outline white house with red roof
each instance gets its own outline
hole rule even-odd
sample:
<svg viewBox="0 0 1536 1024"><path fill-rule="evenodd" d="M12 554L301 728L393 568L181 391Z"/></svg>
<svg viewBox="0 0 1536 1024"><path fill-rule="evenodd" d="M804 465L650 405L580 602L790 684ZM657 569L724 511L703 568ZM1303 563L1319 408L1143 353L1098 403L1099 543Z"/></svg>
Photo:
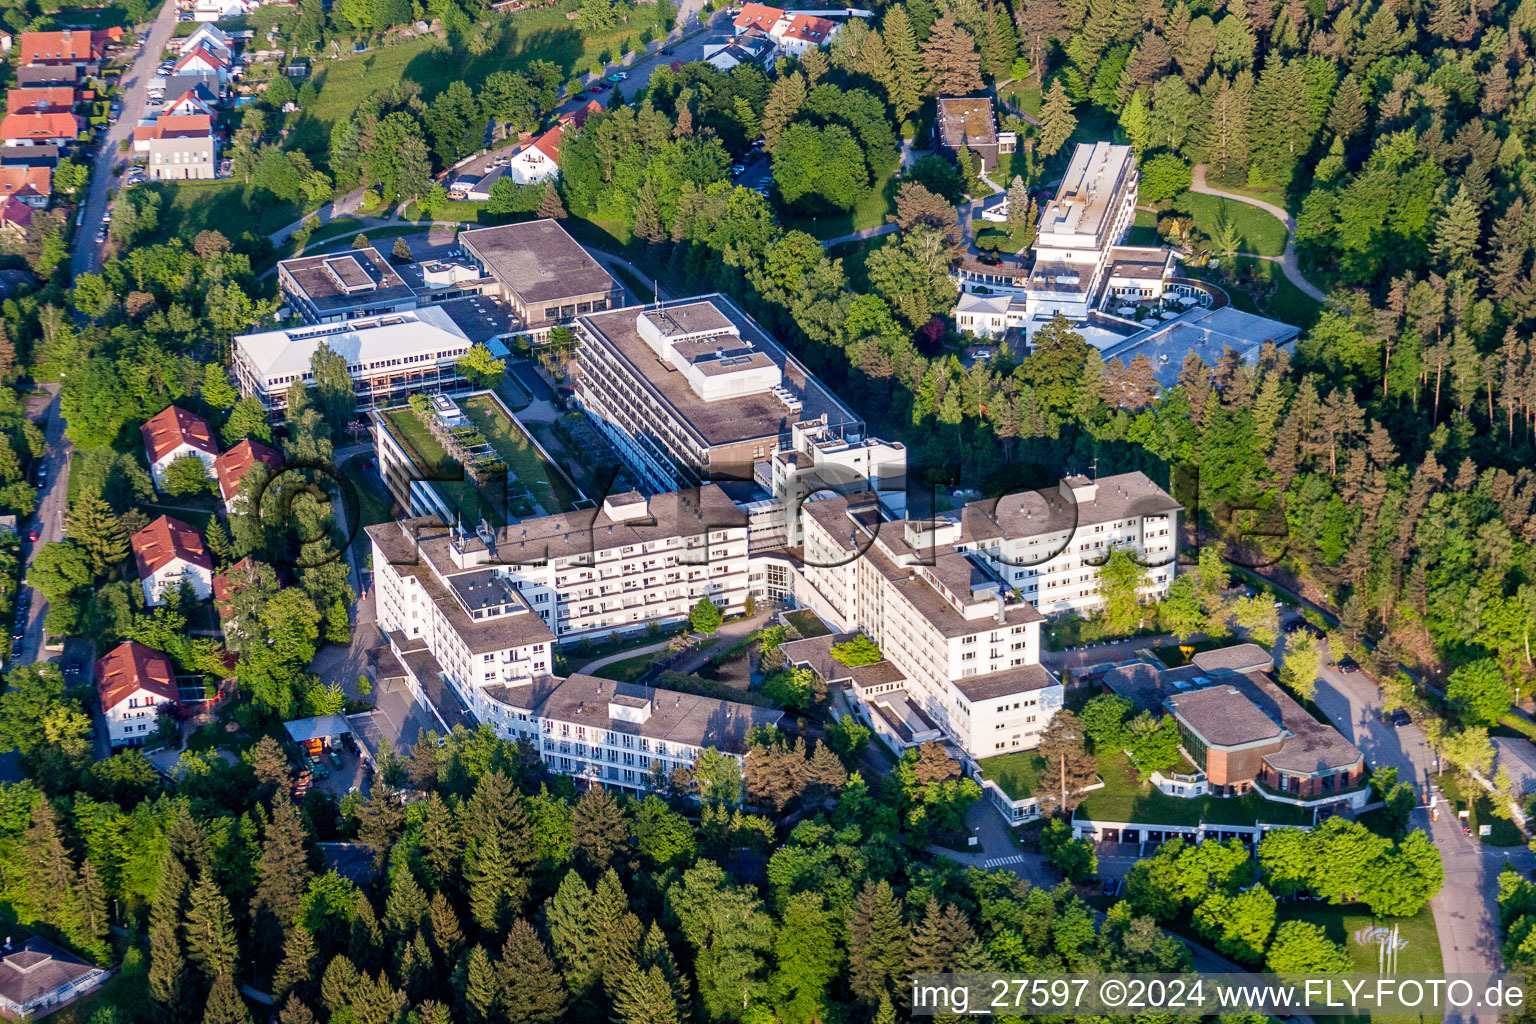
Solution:
<svg viewBox="0 0 1536 1024"><path fill-rule="evenodd" d="M213 564L200 533L186 522L167 516L162 516L132 536L131 544L147 604L153 608L164 603L166 594L185 583L189 585L199 600L206 600L212 593Z"/></svg>
<svg viewBox="0 0 1536 1024"><path fill-rule="evenodd" d="M174 69L177 74L192 73L217 74L222 82L230 71L230 61L213 50L205 46L199 46L183 53L176 63Z"/></svg>
<svg viewBox="0 0 1536 1024"><path fill-rule="evenodd" d="M839 22L814 15L794 12L758 3L747 3L733 21L734 34L738 36L751 32L763 33L772 39L778 51L791 56L796 56L808 50L827 45L842 27ZM772 59L772 53L763 60Z"/></svg>
<svg viewBox="0 0 1536 1024"><path fill-rule="evenodd" d="M40 209L45 207L51 194L51 168L46 166L0 165L0 197L9 197L34 208Z"/></svg>
<svg viewBox="0 0 1536 1024"><path fill-rule="evenodd" d="M0 140L7 146L64 146L74 141L83 129L84 121L69 111L64 111L8 114L0 122Z"/></svg>
<svg viewBox="0 0 1536 1024"><path fill-rule="evenodd" d="M111 747L141 745L156 732L161 709L174 709L178 704L179 695L172 663L166 655L130 639L121 643L96 662L94 676Z"/></svg>
<svg viewBox="0 0 1536 1024"><path fill-rule="evenodd" d="M107 48L122 38L123 30L120 26L103 30L64 30L48 32L21 32L19 65L82 65L99 62L105 55Z"/></svg>
<svg viewBox="0 0 1536 1024"><path fill-rule="evenodd" d="M58 112L72 113L77 97L76 90L71 86L45 86L30 88L15 88L8 90L6 113L11 114Z"/></svg>
<svg viewBox="0 0 1536 1024"><path fill-rule="evenodd" d="M604 111L606 109L598 99L591 99L585 106L561 115L557 119L559 126L573 126L577 128L583 127L591 114Z"/></svg>
<svg viewBox="0 0 1536 1024"><path fill-rule="evenodd" d="M221 57L227 62L232 63L234 52L234 39L214 23L200 23L190 35L178 41L173 40L171 45L177 47L178 53L190 53L200 46Z"/></svg>
<svg viewBox="0 0 1536 1024"><path fill-rule="evenodd" d="M232 515L237 512L237 504L244 505L244 497L241 493L241 483L255 463L260 462L272 473L282 467L282 455L275 449L250 439L244 439L215 460L215 469L226 511Z"/></svg>
<svg viewBox="0 0 1536 1024"><path fill-rule="evenodd" d="M558 125L536 138L512 158L506 173L517 184L527 184L545 181L558 175L558 156L564 128Z"/></svg>
<svg viewBox="0 0 1536 1024"><path fill-rule="evenodd" d="M185 90L178 96L167 101L162 108L162 116L182 117L203 115L212 119L216 114L215 100L211 93L200 85L197 89Z"/></svg>
<svg viewBox="0 0 1536 1024"><path fill-rule="evenodd" d="M163 488L166 469L177 459L188 455L197 457L212 474L220 451L213 437L211 424L205 419L173 405L156 414L141 427L141 434L152 476L157 488Z"/></svg>

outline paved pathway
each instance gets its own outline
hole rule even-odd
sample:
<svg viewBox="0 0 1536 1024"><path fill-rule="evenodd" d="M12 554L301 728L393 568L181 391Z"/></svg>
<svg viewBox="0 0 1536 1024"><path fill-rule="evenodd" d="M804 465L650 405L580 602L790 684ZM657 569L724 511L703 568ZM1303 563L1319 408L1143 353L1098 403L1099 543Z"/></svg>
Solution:
<svg viewBox="0 0 1536 1024"><path fill-rule="evenodd" d="M174 0L167 0L146 32L140 25L140 36L143 41L139 54L119 82L123 91L121 115L103 136L99 144L88 192L83 204L84 215L75 233L72 266L76 274L98 269L101 246L96 243L95 237L107 207L107 193L118 181L112 167L117 160L127 162L129 154L120 153L120 147L131 135L133 127L139 123L145 110L148 86L176 26L177 6Z"/></svg>
<svg viewBox="0 0 1536 1024"><path fill-rule="evenodd" d="M1282 208L1258 199L1217 189L1206 184L1205 165L1198 165L1193 168L1190 191L1219 197L1258 208L1274 216L1284 224L1289 234L1283 255L1277 257L1248 254L1256 258L1278 263L1285 275L1296 287L1315 300L1321 303L1328 301L1326 293L1306 279L1301 272L1295 250L1296 222L1290 213Z"/></svg>

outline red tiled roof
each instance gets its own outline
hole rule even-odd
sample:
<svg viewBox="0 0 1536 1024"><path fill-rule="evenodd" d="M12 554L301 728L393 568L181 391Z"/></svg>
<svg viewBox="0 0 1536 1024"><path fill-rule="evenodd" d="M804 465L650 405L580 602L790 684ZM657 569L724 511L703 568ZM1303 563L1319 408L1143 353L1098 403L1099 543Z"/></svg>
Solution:
<svg viewBox="0 0 1536 1024"><path fill-rule="evenodd" d="M801 14L795 14L789 27L783 32L783 36L819 45L827 40L830 34L836 27L836 23L816 16Z"/></svg>
<svg viewBox="0 0 1536 1024"><path fill-rule="evenodd" d="M158 462L184 443L212 455L218 456L218 447L213 438L211 426L207 420L173 405L163 410L147 421L141 428L141 435L151 463Z"/></svg>
<svg viewBox="0 0 1536 1024"><path fill-rule="evenodd" d="M168 701L176 701L179 695L171 662L164 654L129 639L118 645L95 663L96 686L103 710L109 710L141 690L146 690Z"/></svg>
<svg viewBox="0 0 1536 1024"><path fill-rule="evenodd" d="M178 558L211 571L213 567L201 534L190 525L168 516L162 516L133 535L131 544L141 578L147 578Z"/></svg>
<svg viewBox="0 0 1536 1024"><path fill-rule="evenodd" d="M584 106L561 117L559 123L573 125L578 128L583 127L587 119L592 113L601 112L605 109L598 100L592 99Z"/></svg>
<svg viewBox="0 0 1536 1024"><path fill-rule="evenodd" d="M52 61L75 61L86 62L100 59L108 43L116 41L122 34L121 29L111 29L103 31L84 31L66 30L50 32L22 32L19 47L21 64L48 63Z"/></svg>
<svg viewBox="0 0 1536 1024"><path fill-rule="evenodd" d="M563 132L563 128L557 125L531 142L531 147L539 151L553 161L557 161Z"/></svg>
<svg viewBox="0 0 1536 1024"><path fill-rule="evenodd" d="M54 86L50 87L20 88L7 90L7 113L11 114L47 111L59 111L70 112L75 102L75 90L69 86Z"/></svg>
<svg viewBox="0 0 1536 1024"><path fill-rule="evenodd" d="M8 141L17 140L73 139L81 130L82 120L69 112L47 112L43 113L31 113L9 114L0 122L0 137Z"/></svg>
<svg viewBox="0 0 1536 1024"><path fill-rule="evenodd" d="M782 9L758 3L747 3L732 24L738 29L757 28L766 32L770 30L773 26L785 13Z"/></svg>
<svg viewBox="0 0 1536 1024"><path fill-rule="evenodd" d="M279 452L260 443L246 438L215 460L215 469L223 497L226 502L232 500L237 493L241 481L254 463L258 461L274 471L282 466L282 458Z"/></svg>
<svg viewBox="0 0 1536 1024"><path fill-rule="evenodd" d="M33 167L22 165L0 165L0 195L25 195L34 193L46 196L51 193L51 168L44 166Z"/></svg>
<svg viewBox="0 0 1536 1024"><path fill-rule="evenodd" d="M244 575L247 580L251 579L254 564L248 556L235 563L222 573L214 576L212 583L212 592L215 606L222 620L228 617L230 604L233 594L230 588L231 577Z"/></svg>
<svg viewBox="0 0 1536 1024"><path fill-rule="evenodd" d="M0 199L0 222L25 230L30 227L33 216L33 208L12 196L6 196Z"/></svg>
<svg viewBox="0 0 1536 1024"><path fill-rule="evenodd" d="M151 125L136 126L133 131L134 140L139 141L166 138L201 137L212 134L212 120L209 114L194 114L190 115L163 115Z"/></svg>
<svg viewBox="0 0 1536 1024"><path fill-rule="evenodd" d="M198 47L189 53L184 54L178 61L175 67L178 71L182 70L196 58L201 57L208 66L215 68L222 68L227 66L227 62L220 56L202 46Z"/></svg>

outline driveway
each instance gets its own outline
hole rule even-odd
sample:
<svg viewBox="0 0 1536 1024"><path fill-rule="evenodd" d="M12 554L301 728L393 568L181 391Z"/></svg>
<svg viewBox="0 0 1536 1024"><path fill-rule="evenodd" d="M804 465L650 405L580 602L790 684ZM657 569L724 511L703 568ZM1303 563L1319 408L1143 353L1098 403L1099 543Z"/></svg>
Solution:
<svg viewBox="0 0 1536 1024"><path fill-rule="evenodd" d="M85 214L74 239L73 268L76 273L99 270L101 245L95 243L95 236L107 207L107 190L117 185L117 177L113 172L113 164L120 159L127 161L129 154L119 154L119 146L131 136L132 130L146 110L147 89L176 26L176 2L167 0L146 33L140 32L142 46L138 56L120 82L124 91L121 114L115 124L111 125L99 147L84 208Z"/></svg>

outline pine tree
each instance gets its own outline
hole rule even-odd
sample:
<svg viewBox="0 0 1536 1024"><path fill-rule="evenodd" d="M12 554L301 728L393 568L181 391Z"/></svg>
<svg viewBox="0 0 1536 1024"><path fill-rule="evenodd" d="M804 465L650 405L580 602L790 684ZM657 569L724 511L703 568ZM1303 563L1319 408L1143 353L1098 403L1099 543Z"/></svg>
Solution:
<svg viewBox="0 0 1536 1024"><path fill-rule="evenodd" d="M1015 175L1007 190L1006 199L1008 206L1008 222L1010 229L1016 229L1028 225L1031 209L1031 198L1022 176Z"/></svg>
<svg viewBox="0 0 1536 1024"><path fill-rule="evenodd" d="M623 976L611 997L615 1024L679 1024L682 1018L675 996L670 985L658 966L647 969L633 967Z"/></svg>
<svg viewBox="0 0 1536 1024"><path fill-rule="evenodd" d="M383 959L384 938L372 904L365 893L359 893L356 900L354 913L351 923L348 942L348 957L362 973L370 973L379 967Z"/></svg>
<svg viewBox="0 0 1536 1024"><path fill-rule="evenodd" d="M546 218L559 220L566 219L567 213L552 178L547 184L536 215L540 218Z"/></svg>
<svg viewBox="0 0 1536 1024"><path fill-rule="evenodd" d="M294 925L289 929L284 945L284 954L272 981L272 995L275 1002L281 1002L289 993L300 989L307 990L313 981L316 957L315 943L309 930L301 925Z"/></svg>
<svg viewBox="0 0 1536 1024"><path fill-rule="evenodd" d="M577 872L573 870L567 872L554 896L545 906L546 923L555 957L572 992L579 996L590 988L598 976L601 951L594 948L591 919L593 894Z"/></svg>
<svg viewBox="0 0 1536 1024"><path fill-rule="evenodd" d="M360 823L358 841L373 852L373 863L375 871L382 870L389 857L389 853L404 827L405 812L396 791L381 781L372 790L368 799L358 811Z"/></svg>
<svg viewBox="0 0 1536 1024"><path fill-rule="evenodd" d="M912 931L910 942L910 959L906 968L909 972L944 972L954 970L959 952L976 937L964 915L951 904L941 904L931 895L925 907L924 915L917 928Z"/></svg>
<svg viewBox="0 0 1536 1024"><path fill-rule="evenodd" d="M926 87L922 56L918 49L916 33L906 7L901 4L896 4L888 8L882 21L881 35L892 62L892 75L888 98L894 110L898 124L903 123L919 110Z"/></svg>
<svg viewBox="0 0 1536 1024"><path fill-rule="evenodd" d="M320 1002L330 1014L335 1015L349 1004L362 978L354 965L345 955L338 955L333 958L322 976L320 988Z"/></svg>
<svg viewBox="0 0 1536 1024"><path fill-rule="evenodd" d="M476 945L466 955L462 971L463 985L461 996L463 1008L463 1018L473 1024L487 1024L495 1007L496 997L496 975L489 957L482 946Z"/></svg>
<svg viewBox="0 0 1536 1024"><path fill-rule="evenodd" d="M901 988L900 977L905 970L909 937L901 916L900 907L888 882L867 880L858 895L848 921L849 984L854 994L867 1004L877 1005Z"/></svg>
<svg viewBox="0 0 1536 1024"><path fill-rule="evenodd" d="M564 982L546 948L535 929L524 918L517 918L512 924L497 964L502 1015L507 1024L552 1024L561 1019L567 1003Z"/></svg>
<svg viewBox="0 0 1536 1024"><path fill-rule="evenodd" d="M622 810L610 791L600 786L593 786L583 794L574 807L572 821L572 849L577 860L591 871L598 872L606 869L628 842L628 829Z"/></svg>
<svg viewBox="0 0 1536 1024"><path fill-rule="evenodd" d="M17 360L16 351L8 330L0 324L0 381L8 380L15 368Z"/></svg>
<svg viewBox="0 0 1536 1024"><path fill-rule="evenodd" d="M597 968L609 991L637 960L643 933L637 916L628 910L629 900L615 871L610 867L595 885L589 917L592 948L597 958Z"/></svg>
<svg viewBox="0 0 1536 1024"><path fill-rule="evenodd" d="M298 999L296 995L289 994L279 1015L280 1024L315 1024L314 1014L307 1005Z"/></svg>
<svg viewBox="0 0 1536 1024"><path fill-rule="evenodd" d="M257 943L274 956L283 937L283 925L295 918L312 874L308 864L304 831L299 815L284 791L279 790L271 818L263 830L263 843L256 870L258 880L252 908L257 927Z"/></svg>
<svg viewBox="0 0 1536 1024"><path fill-rule="evenodd" d="M397 260L403 263L409 263L414 259L413 254L409 244L404 236L398 236L392 250L392 256Z"/></svg>
<svg viewBox="0 0 1536 1024"><path fill-rule="evenodd" d="M428 909L428 899L407 864L399 864L391 876L390 889L385 906L385 925L393 937L409 936L418 930L427 917Z"/></svg>
<svg viewBox="0 0 1536 1024"><path fill-rule="evenodd" d="M1367 113L1358 81L1354 75L1347 75L1340 83L1335 93L1326 122L1327 127L1340 139L1347 142L1364 129L1367 119Z"/></svg>
<svg viewBox="0 0 1536 1024"><path fill-rule="evenodd" d="M805 102L807 91L804 75L797 71L775 81L768 97L762 118L762 130L766 150L772 155L779 140Z"/></svg>
<svg viewBox="0 0 1536 1024"><path fill-rule="evenodd" d="M227 901L211 875L205 875L192 890L184 921L188 957L209 980L232 972L239 952L233 924Z"/></svg>
<svg viewBox="0 0 1536 1024"><path fill-rule="evenodd" d="M76 945L87 951L97 963L110 963L111 949L108 941L109 929L106 890L95 864L89 858L82 864L75 902L71 912L72 926L71 936Z"/></svg>
<svg viewBox="0 0 1536 1024"><path fill-rule="evenodd" d="M183 903L188 883L187 875L179 859L169 849L162 859L158 880L150 904L149 952L150 964L147 980L149 994L155 1005L155 1018L162 1024L186 1020L183 1004L185 965L179 930Z"/></svg>
<svg viewBox="0 0 1536 1024"><path fill-rule="evenodd" d="M1453 267L1465 260L1477 249L1481 236L1481 226L1480 215L1466 187L1459 189L1435 225L1433 242L1431 246L1436 255Z"/></svg>
<svg viewBox="0 0 1536 1024"><path fill-rule="evenodd" d="M1001 0L993 0L987 13L983 46L982 65L987 75L998 83L1011 76L1014 62L1018 55L1018 40L1013 20L1006 3Z"/></svg>
<svg viewBox="0 0 1536 1024"><path fill-rule="evenodd" d="M440 891L435 893L431 900L428 915L433 943L446 964L452 964L458 961L464 942L463 932L458 918L445 895Z"/></svg>
<svg viewBox="0 0 1536 1024"><path fill-rule="evenodd" d="M70 508L67 518L71 539L85 551L93 575L99 577L107 575L127 558L129 541L120 521L106 501L96 497L80 497Z"/></svg>
<svg viewBox="0 0 1536 1024"><path fill-rule="evenodd" d="M952 11L948 11L934 23L930 34L921 47L924 67L936 94L940 96L966 96L985 87L980 73L981 59L976 49L974 37L958 25Z"/></svg>
<svg viewBox="0 0 1536 1024"><path fill-rule="evenodd" d="M232 970L218 975L210 991L202 1019L202 1024L254 1024L251 1013L236 989Z"/></svg>
<svg viewBox="0 0 1536 1024"><path fill-rule="evenodd" d="M66 930L66 911L76 884L76 871L61 836L57 815L48 799L38 799L33 805L31 825L25 833L27 854L27 899L34 916L62 931Z"/></svg>
<svg viewBox="0 0 1536 1024"><path fill-rule="evenodd" d="M1053 83L1045 98L1041 113L1039 152L1046 157L1050 157L1060 150L1076 129L1077 121L1072 111L1072 105L1062 81L1059 76Z"/></svg>

